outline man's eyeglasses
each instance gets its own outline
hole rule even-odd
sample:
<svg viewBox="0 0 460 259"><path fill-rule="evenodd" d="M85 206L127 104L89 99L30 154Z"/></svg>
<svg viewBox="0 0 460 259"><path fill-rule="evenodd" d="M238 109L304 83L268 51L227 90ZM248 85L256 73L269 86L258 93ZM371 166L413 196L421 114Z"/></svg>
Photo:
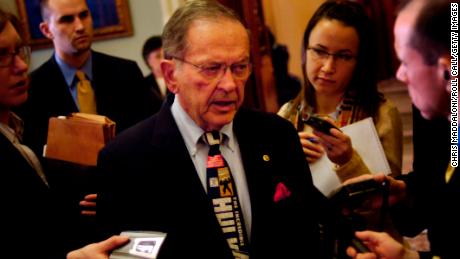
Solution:
<svg viewBox="0 0 460 259"><path fill-rule="evenodd" d="M352 61L355 57L354 55L346 53L339 53L341 52L335 53L330 53L326 51L319 48L312 47L308 47L307 50L309 50L313 59L319 61L325 61L331 56L337 61L345 63Z"/></svg>
<svg viewBox="0 0 460 259"><path fill-rule="evenodd" d="M21 46L23 47L18 47L15 51L11 52L6 52L2 53L0 50L0 67L9 67L13 63L15 56L19 56L24 62L28 64L30 59L31 50L29 46Z"/></svg>
<svg viewBox="0 0 460 259"><path fill-rule="evenodd" d="M229 67L233 77L233 78L239 80L243 80L247 79L252 69L252 64L247 61L228 65L220 63L213 63L209 64L197 65L180 58L176 57L171 57L182 62L190 65L196 68L202 76L209 80L214 80L221 79Z"/></svg>

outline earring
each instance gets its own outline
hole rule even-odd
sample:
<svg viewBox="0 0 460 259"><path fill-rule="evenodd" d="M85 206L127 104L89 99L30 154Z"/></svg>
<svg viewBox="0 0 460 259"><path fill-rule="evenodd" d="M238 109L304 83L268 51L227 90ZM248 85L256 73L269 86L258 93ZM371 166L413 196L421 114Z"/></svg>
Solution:
<svg viewBox="0 0 460 259"><path fill-rule="evenodd" d="M448 70L445 70L444 73L444 77L446 81L449 81L451 78L450 74Z"/></svg>

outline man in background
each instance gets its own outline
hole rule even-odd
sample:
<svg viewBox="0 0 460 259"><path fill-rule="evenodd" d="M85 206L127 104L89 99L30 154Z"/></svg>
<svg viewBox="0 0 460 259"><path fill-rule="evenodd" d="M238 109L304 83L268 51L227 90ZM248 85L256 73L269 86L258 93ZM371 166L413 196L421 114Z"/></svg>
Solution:
<svg viewBox="0 0 460 259"><path fill-rule="evenodd" d="M5 198L3 202L2 221L1 225L2 233L6 238L0 245L3 258L41 258L45 259L64 258L66 252L73 247L66 241L74 233L62 224L65 204L56 203L53 190L49 185L47 178L42 167L35 154L26 146L21 143L22 120L10 110L20 105L27 100L28 78L28 63L30 56L30 49L22 39L20 24L16 17L0 9L0 162L3 182L6 184L0 189L0 195ZM69 254L69 259L95 258L107 258L110 251L127 242L127 238L118 236L101 242L89 245L81 249L73 251Z"/></svg>
<svg viewBox="0 0 460 259"><path fill-rule="evenodd" d="M142 51L143 58L146 64L152 72L147 76L144 79L147 85L151 88L155 95L159 99L164 100L166 96L169 92L166 86L161 69L160 63L163 58L162 40L160 36L156 35L147 39L144 44Z"/></svg>
<svg viewBox="0 0 460 259"><path fill-rule="evenodd" d="M30 87L28 101L18 111L25 123L23 142L32 148L34 152L40 156L47 139L48 122L51 117L66 115L75 112L82 112L103 115L116 122L116 129L118 133L151 115L157 110L161 103L155 101L152 93L144 83L142 74L136 62L96 52L91 49L93 38L93 23L90 11L85 0L42 0L40 4L43 21L39 24L42 34L53 42L54 52L50 59L30 74ZM92 168L58 161L45 161L51 164L47 172L49 180L56 191L60 192L64 203L75 204L75 218L68 219L70 226L74 226L82 232L82 236L75 235L76 243L87 241L97 234L93 232L95 219L85 215L95 215L95 210L84 210L84 216L80 216L78 203L81 199L83 206L95 207L95 181L91 172Z"/></svg>
<svg viewBox="0 0 460 259"><path fill-rule="evenodd" d="M413 236L427 228L431 252L419 252L408 249L394 240L385 233L380 233L369 231L357 232L356 236L365 242L372 252L366 253L358 253L352 248L348 248L348 254L354 258L379 258L400 259L439 258L443 259L458 258L458 243L456 237L460 233L459 214L457 206L460 200L460 174L447 161L442 169L436 171L435 167L419 168L405 176L403 180L396 180L391 177L386 177L390 181L390 202L393 219L402 235ZM408 87L412 101L424 119L432 120L440 118L451 121L451 89L458 78L452 74L451 51L451 5L456 5L458 11L458 3L452 3L448 0L413 0L406 3L398 15L394 26L395 42L395 49L401 64L397 72L397 78L405 83ZM432 153L439 152L445 152L445 150L433 150L431 146L426 146ZM385 177L379 174L373 178L381 182ZM442 138L446 136L431 135L435 138Z"/></svg>
<svg viewBox="0 0 460 259"><path fill-rule="evenodd" d="M127 60L97 52L91 49L93 38L93 23L90 11L85 0L41 0L41 11L43 20L40 24L40 29L45 36L53 42L54 52L50 59L31 73L31 83L30 96L21 113L26 125L24 133L24 141L28 144L40 155L43 151L43 146L46 142L48 125L48 118L56 116L67 115L73 112L79 112L95 113L106 116L116 123L116 129L118 133L153 114L160 104L155 99L143 81L142 72L134 61ZM83 75L83 79L89 80L94 96L94 108L89 110L83 110L77 87L80 80L77 75Z"/></svg>

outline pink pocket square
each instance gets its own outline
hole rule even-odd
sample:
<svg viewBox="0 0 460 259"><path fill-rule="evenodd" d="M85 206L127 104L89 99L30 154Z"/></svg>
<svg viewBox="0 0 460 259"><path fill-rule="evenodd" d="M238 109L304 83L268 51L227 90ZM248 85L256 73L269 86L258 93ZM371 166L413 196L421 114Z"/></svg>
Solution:
<svg viewBox="0 0 460 259"><path fill-rule="evenodd" d="M281 182L277 184L276 189L274 196L274 202L278 202L287 198L291 195L291 193L288 188L284 185L285 184Z"/></svg>

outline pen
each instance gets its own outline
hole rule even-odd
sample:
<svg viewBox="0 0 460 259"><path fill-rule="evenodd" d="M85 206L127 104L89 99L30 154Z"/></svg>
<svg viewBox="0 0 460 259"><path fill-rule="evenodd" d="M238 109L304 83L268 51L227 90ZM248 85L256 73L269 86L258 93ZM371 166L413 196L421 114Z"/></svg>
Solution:
<svg viewBox="0 0 460 259"><path fill-rule="evenodd" d="M306 139L315 144L317 144L320 142L315 138L313 137L309 137Z"/></svg>

